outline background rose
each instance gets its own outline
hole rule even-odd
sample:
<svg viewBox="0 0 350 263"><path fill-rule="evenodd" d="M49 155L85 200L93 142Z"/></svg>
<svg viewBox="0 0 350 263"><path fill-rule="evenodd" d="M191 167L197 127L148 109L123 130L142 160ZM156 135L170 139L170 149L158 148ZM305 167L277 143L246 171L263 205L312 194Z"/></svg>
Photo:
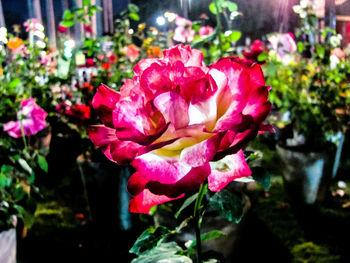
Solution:
<svg viewBox="0 0 350 263"><path fill-rule="evenodd" d="M249 52L245 51L243 51L243 55L247 60L251 60L253 62L257 62L258 60L259 55L265 51L265 47L263 43L259 40L255 40L251 46L251 48Z"/></svg>
<svg viewBox="0 0 350 263"><path fill-rule="evenodd" d="M296 43L295 43L293 35L289 33L285 33L283 34L276 34L269 37L268 36L268 40L272 46L272 48L276 51L278 55L282 58L289 54L294 53L297 49Z"/></svg>
<svg viewBox="0 0 350 263"><path fill-rule="evenodd" d="M204 37L210 35L211 35L215 32L214 31L213 27L209 26L204 26L200 27L199 31L199 35L200 37Z"/></svg>
<svg viewBox="0 0 350 263"><path fill-rule="evenodd" d="M47 116L47 112L37 105L34 98L30 98L25 100L21 101L21 110L17 114L17 121L10 121L4 125L4 131L7 131L11 137L17 138L22 136L21 125L23 126L24 135L28 136L33 135L45 128L47 125L45 119Z"/></svg>
<svg viewBox="0 0 350 263"><path fill-rule="evenodd" d="M189 43L193 41L196 32L192 28L192 23L191 21L180 16L177 16L175 20L175 23L177 27L175 29L173 38L174 40L179 42L184 43L188 42Z"/></svg>
<svg viewBox="0 0 350 263"><path fill-rule="evenodd" d="M125 52L126 56L131 60L129 61L135 61L139 55L140 52L138 47L135 45L129 45L125 47Z"/></svg>
<svg viewBox="0 0 350 263"><path fill-rule="evenodd" d="M130 202L129 211L147 213L152 206L183 196L187 192L195 190L208 178L209 190L219 191L234 179L252 174L243 157L242 147L259 133L271 128L262 124L271 109L271 105L268 100L268 89L265 85L264 77L259 65L235 58L223 58L209 68L203 64L203 54L198 50L192 49L188 46L177 45L164 51L164 58L141 60L134 68L135 78L126 80L120 91L116 92L103 85L98 90L93 100L93 106L104 125L89 126L89 135L94 144L100 148L109 159L120 164L130 164L137 170L128 181L128 190L134 197Z"/></svg>

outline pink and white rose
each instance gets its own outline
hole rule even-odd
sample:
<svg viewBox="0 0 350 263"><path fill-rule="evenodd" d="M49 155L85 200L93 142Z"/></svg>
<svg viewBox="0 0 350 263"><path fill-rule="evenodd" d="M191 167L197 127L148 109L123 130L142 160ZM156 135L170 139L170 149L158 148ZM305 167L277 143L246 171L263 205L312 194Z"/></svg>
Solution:
<svg viewBox="0 0 350 263"><path fill-rule="evenodd" d="M129 205L130 212L147 213L152 206L182 197L188 192L196 190L207 178L210 191L219 191L232 181L241 177L249 176L251 172L245 160L242 148L259 133L272 130L270 126L262 124L271 110L271 104L268 100L268 87L266 87L263 73L259 65L231 57L221 59L211 66L204 66L202 52L184 45L178 45L165 50L162 58L141 60L134 68L134 77L125 81L119 93L102 84L99 88L91 103L103 124L88 127L89 136L93 143L102 150L108 159L122 165L131 164L137 171L129 178L128 191L133 196ZM230 165L223 166L218 163L224 161Z"/></svg>

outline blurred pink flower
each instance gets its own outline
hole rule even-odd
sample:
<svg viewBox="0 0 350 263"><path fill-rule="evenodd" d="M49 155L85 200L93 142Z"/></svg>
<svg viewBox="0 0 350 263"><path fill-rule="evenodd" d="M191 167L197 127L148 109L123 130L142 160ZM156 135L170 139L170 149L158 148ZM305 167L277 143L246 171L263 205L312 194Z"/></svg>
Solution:
<svg viewBox="0 0 350 263"><path fill-rule="evenodd" d="M331 51L331 55L335 55L338 59L344 59L345 57L345 53L342 49L338 48L336 48Z"/></svg>
<svg viewBox="0 0 350 263"><path fill-rule="evenodd" d="M37 105L34 98L30 98L25 100L21 101L21 110L17 114L17 121L11 121L5 124L3 129L8 132L11 137L17 138L22 136L21 125L23 126L24 135L28 136L33 135L45 128L47 125L45 119L47 116L47 112Z"/></svg>
<svg viewBox="0 0 350 263"><path fill-rule="evenodd" d="M85 67L94 67L95 65L94 59L92 58L86 58L85 63Z"/></svg>
<svg viewBox="0 0 350 263"><path fill-rule="evenodd" d="M91 110L90 106L83 104L77 104L71 107L69 106L66 107L66 115L71 116L75 118L77 122L82 123L80 122L86 120L84 119L89 119L91 115Z"/></svg>
<svg viewBox="0 0 350 263"><path fill-rule="evenodd" d="M264 52L265 48L264 43L259 40L255 40L251 46L251 48L249 52L245 51L243 51L243 56L248 60L255 62L257 62L258 58L259 55Z"/></svg>
<svg viewBox="0 0 350 263"><path fill-rule="evenodd" d="M30 29L35 30L39 30L39 27L42 27L41 21L35 18L31 18L29 19L25 22L24 22L23 26L24 25L26 33L27 31L28 33Z"/></svg>
<svg viewBox="0 0 350 263"><path fill-rule="evenodd" d="M175 28L173 39L176 41L183 43L187 42L188 43L192 42L196 32L192 28L192 23L191 21L180 16L177 16L175 20L175 24L177 25L176 30Z"/></svg>
<svg viewBox="0 0 350 263"><path fill-rule="evenodd" d="M131 61L135 61L139 55L140 52L138 47L135 45L129 45L125 47L124 51L126 55L130 60Z"/></svg>
<svg viewBox="0 0 350 263"><path fill-rule="evenodd" d="M272 47L281 58L282 58L287 55L294 53L297 49L296 43L295 43L293 34L289 33L285 33L281 34L275 34L269 37L268 36L268 41L269 41Z"/></svg>
<svg viewBox="0 0 350 263"><path fill-rule="evenodd" d="M210 26L202 26L199 30L199 36L202 37L208 36L213 34L214 32L214 28Z"/></svg>
<svg viewBox="0 0 350 263"><path fill-rule="evenodd" d="M90 25L86 24L84 26L85 32L90 33L92 33L92 27Z"/></svg>
<svg viewBox="0 0 350 263"><path fill-rule="evenodd" d="M208 15L204 13L203 12L200 16L201 19L205 19L205 20L209 19Z"/></svg>
<svg viewBox="0 0 350 263"><path fill-rule="evenodd" d="M67 29L65 26L61 25L59 25L58 28L58 32L61 33L66 33Z"/></svg>

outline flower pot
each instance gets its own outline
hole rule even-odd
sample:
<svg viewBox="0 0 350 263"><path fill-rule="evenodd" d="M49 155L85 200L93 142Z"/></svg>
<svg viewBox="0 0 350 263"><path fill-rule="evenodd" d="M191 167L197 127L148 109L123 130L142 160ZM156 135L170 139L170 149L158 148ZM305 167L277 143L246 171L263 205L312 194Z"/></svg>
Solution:
<svg viewBox="0 0 350 263"><path fill-rule="evenodd" d="M16 230L17 229L13 228L6 231L4 231L0 232L0 262L3 263L15 263L16 261L16 251L17 247L16 236Z"/></svg>
<svg viewBox="0 0 350 263"><path fill-rule="evenodd" d="M305 152L300 150L300 147L285 147L277 145L276 149L280 157L284 167L282 173L284 181L285 190L293 202L301 204L313 204L317 201L322 202L324 199L331 180L332 168L332 155L324 152Z"/></svg>
<svg viewBox="0 0 350 263"><path fill-rule="evenodd" d="M82 162L78 160L78 164L81 168L80 170L82 183L84 184L86 198L88 203L91 214L91 219L95 222L101 225L108 225L109 228L116 230L130 230L132 226L131 223L131 215L128 208L129 199L129 195L126 190L127 181L131 173L128 167L123 167L112 163L88 161Z"/></svg>

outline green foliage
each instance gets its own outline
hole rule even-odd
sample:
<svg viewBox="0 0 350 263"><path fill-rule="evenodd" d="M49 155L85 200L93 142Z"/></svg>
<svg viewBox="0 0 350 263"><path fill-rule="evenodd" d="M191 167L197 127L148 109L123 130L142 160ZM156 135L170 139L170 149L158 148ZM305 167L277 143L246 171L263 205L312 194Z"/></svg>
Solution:
<svg viewBox="0 0 350 263"><path fill-rule="evenodd" d="M139 15L136 13L130 13L129 16L132 20L137 21L141 20L140 19Z"/></svg>
<svg viewBox="0 0 350 263"><path fill-rule="evenodd" d="M241 219L243 215L243 201L241 197L235 193L230 191L226 189L221 190L221 191L216 193L210 198L209 203L210 207L219 213L231 222L231 221L235 221L236 223L240 222Z"/></svg>
<svg viewBox="0 0 350 263"><path fill-rule="evenodd" d="M175 214L175 218L179 218L178 217L184 209L191 205L197 198L198 197L198 193L195 194L189 197L185 200L183 204L180 208Z"/></svg>
<svg viewBox="0 0 350 263"><path fill-rule="evenodd" d="M129 252L138 255L144 254L146 252L158 246L170 232L170 230L163 226L160 226L156 228L152 227L147 228L140 236L136 241L133 246L130 250Z"/></svg>
<svg viewBox="0 0 350 263"><path fill-rule="evenodd" d="M38 163L40 168L47 173L48 171L48 164L45 157L41 155L38 155Z"/></svg>
<svg viewBox="0 0 350 263"><path fill-rule="evenodd" d="M210 240L216 239L224 235L225 234L221 231L217 230L212 230L212 231L202 234L201 235L201 241L204 242ZM193 240L189 246L188 245L188 249L194 248L196 246L197 242L196 240Z"/></svg>
<svg viewBox="0 0 350 263"><path fill-rule="evenodd" d="M293 263L298 263L311 263L309 262L326 263L339 262L340 258L340 256L336 256L331 254L327 248L317 245L312 242L304 242L306 243L299 244L294 246L291 251L294 257Z"/></svg>
<svg viewBox="0 0 350 263"><path fill-rule="evenodd" d="M156 247L139 256L139 257L133 260L132 259L132 263L159 263L163 262L176 263L192 263L191 259L185 256L178 254L183 250L174 242L170 242L168 243L163 243Z"/></svg>
<svg viewBox="0 0 350 263"><path fill-rule="evenodd" d="M266 191L269 190L270 186L270 175L265 168L261 167L253 167L251 168L252 172L252 176L254 180L258 183L263 186Z"/></svg>
<svg viewBox="0 0 350 263"><path fill-rule="evenodd" d="M268 58L268 53L267 52L263 52L258 56L257 60L260 62L263 62L267 60Z"/></svg>
<svg viewBox="0 0 350 263"><path fill-rule="evenodd" d="M209 8L210 12L214 14L214 15L218 14L218 11L216 7L215 3L211 3L209 6Z"/></svg>
<svg viewBox="0 0 350 263"><path fill-rule="evenodd" d="M231 31L233 32L229 34L229 37L230 41L235 42L236 42L241 38L242 34L240 31Z"/></svg>

